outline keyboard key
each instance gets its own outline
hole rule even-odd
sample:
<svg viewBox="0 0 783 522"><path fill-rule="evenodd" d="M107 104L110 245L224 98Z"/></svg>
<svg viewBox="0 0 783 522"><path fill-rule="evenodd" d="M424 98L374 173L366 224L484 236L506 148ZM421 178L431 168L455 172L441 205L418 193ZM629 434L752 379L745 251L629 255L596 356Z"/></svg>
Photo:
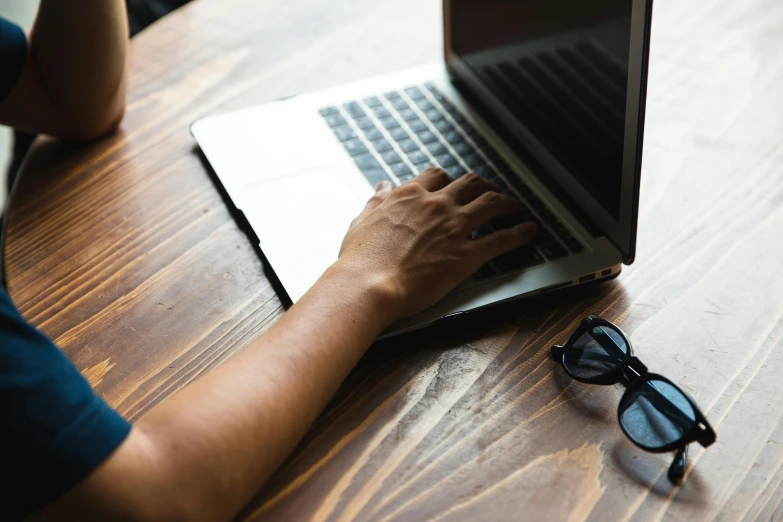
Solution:
<svg viewBox="0 0 783 522"><path fill-rule="evenodd" d="M390 102L393 107L399 111L408 109L409 110L410 108L408 104L404 99L400 98L396 98L390 101Z"/></svg>
<svg viewBox="0 0 783 522"><path fill-rule="evenodd" d="M409 135L405 129L397 127L398 128L390 129L390 133L393 139L398 142L404 140L410 139Z"/></svg>
<svg viewBox="0 0 783 522"><path fill-rule="evenodd" d="M545 255L547 259L552 260L559 259L568 255L568 251L559 243L552 243L548 245L541 247L541 252Z"/></svg>
<svg viewBox="0 0 783 522"><path fill-rule="evenodd" d="M530 196L529 198L525 198L530 205L536 212L541 212L547 209L543 201L534 196Z"/></svg>
<svg viewBox="0 0 783 522"><path fill-rule="evenodd" d="M450 112L454 110L455 109L453 105L444 97L436 97L436 98L439 102L441 106L446 112Z"/></svg>
<svg viewBox="0 0 783 522"><path fill-rule="evenodd" d="M401 97L400 94L394 91L392 91L387 93L383 96L388 100L392 100L397 99Z"/></svg>
<svg viewBox="0 0 783 522"><path fill-rule="evenodd" d="M415 100L417 100L425 97L424 93L417 87L413 86L404 89L405 93L411 98Z"/></svg>
<svg viewBox="0 0 783 522"><path fill-rule="evenodd" d="M498 178L495 170L491 167L487 165L480 165L473 168L474 172L483 178L494 179ZM516 198L516 195L512 196Z"/></svg>
<svg viewBox="0 0 783 522"><path fill-rule="evenodd" d="M355 156L361 154L367 153L368 151L367 147L363 143L357 139L353 139L342 143L346 150L351 156Z"/></svg>
<svg viewBox="0 0 783 522"><path fill-rule="evenodd" d="M368 180L375 187L379 181L385 180L392 181L390 179L381 165L371 154L361 154L353 158L359 168Z"/></svg>
<svg viewBox="0 0 783 522"><path fill-rule="evenodd" d="M453 131L454 131L454 127L448 122L445 120L440 120L435 123L435 127L437 130L443 134Z"/></svg>
<svg viewBox="0 0 783 522"><path fill-rule="evenodd" d="M360 117L355 119L354 122L360 129L368 129L374 127L374 125L373 121L369 118L365 116L366 117Z"/></svg>
<svg viewBox="0 0 783 522"><path fill-rule="evenodd" d="M417 134L420 141L424 144L426 144L438 141L438 139L436 135L428 130L425 130L418 133Z"/></svg>
<svg viewBox="0 0 783 522"><path fill-rule="evenodd" d="M402 184L413 179L417 176L415 174L411 172L411 173L398 176L398 178Z"/></svg>
<svg viewBox="0 0 783 522"><path fill-rule="evenodd" d="M439 164L442 168L447 169L457 164L457 160L449 153L446 153L435 156L435 160L437 164Z"/></svg>
<svg viewBox="0 0 783 522"><path fill-rule="evenodd" d="M412 174L412 171L408 165L400 161L399 163L391 163L390 168L393 174L399 178L408 174Z"/></svg>
<svg viewBox="0 0 783 522"><path fill-rule="evenodd" d="M576 239L572 237L567 237L564 241L567 246L572 253L579 253L584 251L584 246Z"/></svg>
<svg viewBox="0 0 783 522"><path fill-rule="evenodd" d="M373 147L380 153L387 151L392 149L392 145L387 141L382 138L372 142Z"/></svg>
<svg viewBox="0 0 783 522"><path fill-rule="evenodd" d="M534 196L530 196L532 197L526 198L528 202L533 209L537 211L542 211L546 208L544 204L541 200Z"/></svg>
<svg viewBox="0 0 783 522"><path fill-rule="evenodd" d="M450 114L453 120L457 123L461 125L462 125L467 122L467 120L462 113L458 112L455 108L454 110L450 112Z"/></svg>
<svg viewBox="0 0 783 522"><path fill-rule="evenodd" d="M448 169L448 173L454 178L456 179L464 175L468 172L465 168L459 165L457 165Z"/></svg>
<svg viewBox="0 0 783 522"><path fill-rule="evenodd" d="M512 177L512 183L515 188L526 198L532 197L533 193L531 189L518 177Z"/></svg>
<svg viewBox="0 0 783 522"><path fill-rule="evenodd" d="M543 257L538 253L536 249L528 246L513 251L503 255L495 259L495 263L500 267L502 271L507 272L528 268L544 263Z"/></svg>
<svg viewBox="0 0 783 522"><path fill-rule="evenodd" d="M428 119L433 122L436 122L445 118L443 116L438 110L434 109L429 109L424 112L427 119Z"/></svg>
<svg viewBox="0 0 783 522"><path fill-rule="evenodd" d="M489 146L488 142L482 136L478 135L472 138L474 145L478 148L483 151L483 149L488 148Z"/></svg>
<svg viewBox="0 0 783 522"><path fill-rule="evenodd" d="M484 154L489 160L494 162L499 159L499 153L494 148L490 147L485 147L481 149Z"/></svg>
<svg viewBox="0 0 783 522"><path fill-rule="evenodd" d="M324 117L330 116L335 114L339 114L339 109L336 107L327 107L320 110L319 113Z"/></svg>
<svg viewBox="0 0 783 522"><path fill-rule="evenodd" d="M549 229L545 227L540 227L535 237L532 244L538 246L545 245L556 241L556 239Z"/></svg>
<svg viewBox="0 0 783 522"><path fill-rule="evenodd" d="M553 224L552 228L556 235L561 238L565 238L570 237L570 233L568 229L563 225L559 223L558 223L554 225Z"/></svg>
<svg viewBox="0 0 783 522"><path fill-rule="evenodd" d="M505 174L511 172L511 168L503 159L499 158L498 158L494 160L493 161L494 165L498 171Z"/></svg>
<svg viewBox="0 0 783 522"><path fill-rule="evenodd" d="M357 138L357 134L351 127L347 125L342 126L334 127L333 130L338 139L342 142L353 139Z"/></svg>
<svg viewBox="0 0 783 522"><path fill-rule="evenodd" d="M387 118L391 116L391 113L385 108L381 106L374 108L373 111L376 117L380 119Z"/></svg>
<svg viewBox="0 0 783 522"><path fill-rule="evenodd" d="M410 109L404 109L399 112L399 116L405 121L409 121L418 120L418 116L414 110Z"/></svg>
<svg viewBox="0 0 783 522"><path fill-rule="evenodd" d="M347 124L347 121L339 114L333 114L326 117L325 119L327 123L330 127L335 127Z"/></svg>
<svg viewBox="0 0 783 522"><path fill-rule="evenodd" d="M427 162L420 163L415 165L416 170L420 173L427 169L436 166L431 162L427 161Z"/></svg>
<svg viewBox="0 0 783 522"><path fill-rule="evenodd" d="M418 145L414 141L409 139L398 141L398 145L402 151L408 153L419 149Z"/></svg>
<svg viewBox="0 0 783 522"><path fill-rule="evenodd" d="M444 133L444 137L445 141L453 146L462 143L466 143L463 138L458 132L454 131L449 131L451 132Z"/></svg>
<svg viewBox="0 0 783 522"><path fill-rule="evenodd" d="M434 142L426 145L427 148L432 155L435 156L447 153L448 151L442 143L438 142Z"/></svg>
<svg viewBox="0 0 783 522"><path fill-rule="evenodd" d="M508 229L525 222L530 221L530 214L525 208L522 212L509 216L503 216L496 218L490 222L491 226L496 230Z"/></svg>
<svg viewBox="0 0 783 522"><path fill-rule="evenodd" d="M499 187L503 187L501 192L507 195L509 195L515 199L520 199L517 194L510 190L502 179L494 173L490 173L489 175L485 176L485 180L489 181Z"/></svg>
<svg viewBox="0 0 783 522"><path fill-rule="evenodd" d="M544 210L539 213L541 217L546 223L551 224L557 223L558 221L557 217L550 211L547 209Z"/></svg>
<svg viewBox="0 0 783 522"><path fill-rule="evenodd" d="M370 141L375 141L383 138L383 134L378 128L372 127L373 128L368 128L364 130L366 138Z"/></svg>
<svg viewBox="0 0 783 522"><path fill-rule="evenodd" d="M498 180L498 183L494 183L502 188L499 189L500 193L504 194L505 195L514 199L519 199L517 195L511 188L504 186L504 185L500 179L496 177L492 177L492 179L494 179Z"/></svg>
<svg viewBox="0 0 783 522"><path fill-rule="evenodd" d="M383 118L380 119L381 124L387 129L395 128L400 126L400 124L394 117L390 116L389 117Z"/></svg>
<svg viewBox="0 0 783 522"><path fill-rule="evenodd" d="M454 149L458 155L462 157L471 156L476 156L476 152L471 145L464 141L452 145ZM481 161L479 157L479 161Z"/></svg>
<svg viewBox="0 0 783 522"><path fill-rule="evenodd" d="M465 134L472 137L473 136L477 135L478 132L476 128L471 124L467 122L465 122L461 124L461 128Z"/></svg>
<svg viewBox="0 0 783 522"><path fill-rule="evenodd" d="M366 116L365 111L361 107L359 103L354 101L355 102L350 102L343 105L344 109L354 118L357 118Z"/></svg>
<svg viewBox="0 0 783 522"><path fill-rule="evenodd" d="M364 153L355 156L354 159L355 162L362 172L369 170L383 170L382 166L372 154L368 153Z"/></svg>
<svg viewBox="0 0 783 522"><path fill-rule="evenodd" d="M438 92L436 87L435 87L434 83L430 82L426 82L424 85L426 89L433 93Z"/></svg>
<svg viewBox="0 0 783 522"><path fill-rule="evenodd" d="M442 102L446 100L444 95L439 91L436 89L430 89L430 91L434 98L440 102Z"/></svg>
<svg viewBox="0 0 783 522"><path fill-rule="evenodd" d="M430 101L425 98L421 98L423 99L416 100L416 105L423 111L431 110L435 108L435 107Z"/></svg>
<svg viewBox="0 0 783 522"><path fill-rule="evenodd" d="M374 108L380 106L382 106L382 102L378 97L372 96L374 97L369 97L364 99L365 104L369 107Z"/></svg>
<svg viewBox="0 0 783 522"><path fill-rule="evenodd" d="M385 164L390 164L402 161L402 158L393 150L389 150L381 154L381 158Z"/></svg>
<svg viewBox="0 0 783 522"><path fill-rule="evenodd" d="M417 133L428 129L428 126L421 120L417 118L418 119L408 121L408 124L413 131Z"/></svg>
<svg viewBox="0 0 783 522"><path fill-rule="evenodd" d="M484 165L484 160L480 157L474 153L470 153L468 154L460 154L463 160L468 167L473 168Z"/></svg>
<svg viewBox="0 0 783 522"><path fill-rule="evenodd" d="M417 149L407 154L409 158L412 163L417 164L423 163L429 160L428 156L422 151Z"/></svg>

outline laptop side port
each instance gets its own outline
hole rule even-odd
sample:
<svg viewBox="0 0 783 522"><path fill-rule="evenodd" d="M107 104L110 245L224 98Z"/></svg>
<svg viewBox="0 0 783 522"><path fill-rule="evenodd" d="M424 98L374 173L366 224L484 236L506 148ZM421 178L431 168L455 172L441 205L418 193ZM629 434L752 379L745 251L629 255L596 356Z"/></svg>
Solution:
<svg viewBox="0 0 783 522"><path fill-rule="evenodd" d="M592 281L596 279L596 274L589 274L583 276L579 278L579 282L580 284Z"/></svg>

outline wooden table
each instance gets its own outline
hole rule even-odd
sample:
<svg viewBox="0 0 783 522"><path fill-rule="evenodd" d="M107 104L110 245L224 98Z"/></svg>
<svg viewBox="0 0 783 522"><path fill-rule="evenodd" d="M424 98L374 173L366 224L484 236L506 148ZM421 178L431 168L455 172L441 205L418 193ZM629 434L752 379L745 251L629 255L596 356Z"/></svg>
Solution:
<svg viewBox="0 0 783 522"><path fill-rule="evenodd" d="M290 460L259 493L245 513L250 518L269 520L656 520L783 519L783 349L783 58L783 2L772 0L657 0L655 17L638 261L613 282L504 307L449 332L429 330L380 344L367 355ZM51 141L38 142L10 221L10 279L12 295L27 318L56 340L107 401L134 420L167 396L238 352L284 312L251 246L232 221L200 160L187 126L198 117L438 59L441 50L438 0L198 0L142 33L133 41L129 106L121 134L79 150ZM650 368L682 384L699 402L718 431L719 442L707 451L692 447L693 468L682 488L671 488L664 475L671 456L643 453L626 440L615 421L620 388L587 387L570 381L548 357L549 345L562 340L587 312L599 313L621 324Z"/></svg>

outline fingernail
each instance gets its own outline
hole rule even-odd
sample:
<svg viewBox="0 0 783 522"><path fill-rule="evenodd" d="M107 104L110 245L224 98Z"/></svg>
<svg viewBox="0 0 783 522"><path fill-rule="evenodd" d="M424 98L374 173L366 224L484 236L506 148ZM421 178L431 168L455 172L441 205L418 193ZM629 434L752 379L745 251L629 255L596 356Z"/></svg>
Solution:
<svg viewBox="0 0 783 522"><path fill-rule="evenodd" d="M389 190L392 186L392 184L387 180L383 180L378 183L376 187L376 191Z"/></svg>

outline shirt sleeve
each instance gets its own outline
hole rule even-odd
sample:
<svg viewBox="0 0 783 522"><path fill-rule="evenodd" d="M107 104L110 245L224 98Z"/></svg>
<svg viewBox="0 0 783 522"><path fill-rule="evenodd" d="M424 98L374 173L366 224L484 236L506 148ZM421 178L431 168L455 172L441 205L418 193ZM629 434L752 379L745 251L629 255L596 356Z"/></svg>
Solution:
<svg viewBox="0 0 783 522"><path fill-rule="evenodd" d="M20 519L36 511L63 494L83 479L109 456L130 432L130 425L93 392L88 382L52 342L24 321L5 291L0 288L0 446L2 453L2 470L4 486L0 490L0 505L4 515L13 520Z"/></svg>
<svg viewBox="0 0 783 522"><path fill-rule="evenodd" d="M24 31L19 27L0 17L0 103L4 100L12 90L16 84L24 68L27 56L27 41Z"/></svg>

